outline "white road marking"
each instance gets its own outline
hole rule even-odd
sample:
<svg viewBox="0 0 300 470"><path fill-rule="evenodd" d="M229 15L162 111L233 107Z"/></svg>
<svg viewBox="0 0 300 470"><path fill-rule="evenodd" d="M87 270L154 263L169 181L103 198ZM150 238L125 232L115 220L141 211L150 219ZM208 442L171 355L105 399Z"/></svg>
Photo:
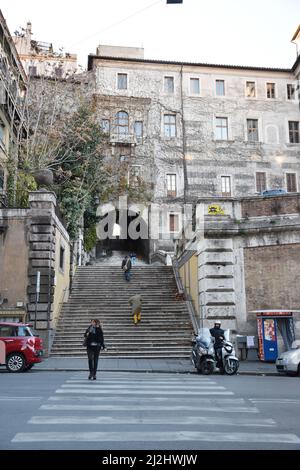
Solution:
<svg viewBox="0 0 300 470"><path fill-rule="evenodd" d="M199 416L171 416L163 417L155 416L147 417L127 416L123 417L103 416L63 416L34 416L27 422L30 424L83 424L147 424L196 425L219 425L223 426L262 427L272 427L276 426L276 422L272 419L257 419L251 420L248 418L242 418L238 417L234 419L225 417Z"/></svg>
<svg viewBox="0 0 300 470"><path fill-rule="evenodd" d="M300 445L300 439L296 434L268 433L248 433L238 432L234 433L214 432L175 431L171 432L145 432L139 431L137 432L45 432L17 433L11 441L15 443L42 442L139 442L153 442L164 441L168 442L181 441L223 442L229 442L261 443L259 444L274 443Z"/></svg>
<svg viewBox="0 0 300 470"><path fill-rule="evenodd" d="M115 404L107 405L68 405L42 405L39 410L49 410L72 411L158 411L156 412L165 411L191 411L195 413L200 412L198 411L225 413L260 413L258 409L253 407L222 407L222 408L215 406L200 406L196 404L191 406L179 405L171 405L169 406L156 404L150 405L148 404L142 405L138 404L113 405ZM89 403L93 397L88 397ZM99 400L103 401L102 398Z"/></svg>
<svg viewBox="0 0 300 470"><path fill-rule="evenodd" d="M114 405L118 399L120 401L118 403L148 403L163 403L167 404L172 403L178 403L179 398L175 397L162 397L158 396L144 397L135 397L131 395L130 397L124 396L113 395L101 397L93 397L81 395L77 397L71 396L59 396L49 396L48 401L83 401L101 401L101 403L109 403ZM199 404L203 405L206 404L210 404L222 406L233 405L246 405L246 400L239 398L227 398L217 397L211 398L201 397L201 403L198 398L194 396L189 397L189 404L193 402L193 406Z"/></svg>
<svg viewBox="0 0 300 470"><path fill-rule="evenodd" d="M199 389L203 390L204 389L214 389L225 390L225 387L216 385L178 385L173 386L167 385L162 385L154 383L151 383L151 385L137 384L130 384L124 385L114 384L112 385L104 383L105 384L91 382L90 383L80 384L65 384L61 385L61 388L76 388L76 387L84 389L96 389L100 388L104 389L120 390L118 389L137 390L145 389L150 390L155 389L166 390L164 389L170 390L174 389L178 390L183 389L191 390L191 389L195 390Z"/></svg>
<svg viewBox="0 0 300 470"><path fill-rule="evenodd" d="M272 398L256 398L258 399L253 398L249 398L250 401L254 403L268 403L291 404L300 404L300 399L296 399Z"/></svg>
<svg viewBox="0 0 300 470"><path fill-rule="evenodd" d="M132 380L128 379L124 380L112 379L103 379L100 374L98 378L98 382L102 384L123 385L129 384L146 385L152 384L169 385L173 386L180 385L190 385L194 386L201 385L217 385L217 382L210 380L203 380L196 381L198 380L193 381L179 380L174 381L160 380ZM71 384L86 384L90 383L87 377L84 379L68 380L64 383Z"/></svg>
<svg viewBox="0 0 300 470"><path fill-rule="evenodd" d="M201 390L191 391L187 389L182 390L178 391L174 390L166 390L155 389L151 390L117 390L118 394L123 395L123 394L138 395L150 395L154 394L165 395L182 395L186 396L191 395L234 395L234 393L230 391ZM105 388L97 389L93 388L87 389L80 388L76 389L59 389L55 391L55 393L62 394L104 394L111 393L116 391L111 389Z"/></svg>
<svg viewBox="0 0 300 470"><path fill-rule="evenodd" d="M0 401L11 401L28 400L40 400L44 398L41 396L21 397L23 396L14 397L12 396L0 396Z"/></svg>

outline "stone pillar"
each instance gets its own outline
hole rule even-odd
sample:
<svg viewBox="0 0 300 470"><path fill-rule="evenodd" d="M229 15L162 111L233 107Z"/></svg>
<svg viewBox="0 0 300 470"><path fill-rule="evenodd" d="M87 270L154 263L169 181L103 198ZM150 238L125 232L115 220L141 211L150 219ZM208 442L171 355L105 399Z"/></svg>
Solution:
<svg viewBox="0 0 300 470"><path fill-rule="evenodd" d="M52 326L52 320L53 302L55 278L55 214L56 198L54 193L43 190L29 193L29 204L30 208L28 212L29 228L29 266L28 277L29 281L28 290L28 296L29 300L28 309L30 323L34 324L43 341L46 356L50 349L50 334ZM36 280L38 270L40 273L40 293L38 301L36 305Z"/></svg>
<svg viewBox="0 0 300 470"><path fill-rule="evenodd" d="M234 260L233 243L231 238L217 239L211 239L207 238L200 245L198 251L198 272L200 317L200 326L207 327L211 327L216 320L220 320L222 324L222 329L230 329L236 332L236 304L235 293L234 270Z"/></svg>

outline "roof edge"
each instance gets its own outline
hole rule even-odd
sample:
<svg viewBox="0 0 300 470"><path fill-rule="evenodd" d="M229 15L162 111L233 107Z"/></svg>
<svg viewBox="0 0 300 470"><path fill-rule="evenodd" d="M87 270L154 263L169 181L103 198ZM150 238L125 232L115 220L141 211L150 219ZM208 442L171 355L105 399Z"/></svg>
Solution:
<svg viewBox="0 0 300 470"><path fill-rule="evenodd" d="M286 73L291 73L294 71L295 63L292 69L280 68L263 67L255 66L231 65L221 64L216 64L202 63L179 61L172 61L153 59L124 58L122 57L100 56L93 54L88 54L88 70L92 69L93 60L96 59L109 60L113 60L131 62L145 63L160 64L172 65L189 66L195 66L217 68L222 68L244 70L249 70L268 71Z"/></svg>

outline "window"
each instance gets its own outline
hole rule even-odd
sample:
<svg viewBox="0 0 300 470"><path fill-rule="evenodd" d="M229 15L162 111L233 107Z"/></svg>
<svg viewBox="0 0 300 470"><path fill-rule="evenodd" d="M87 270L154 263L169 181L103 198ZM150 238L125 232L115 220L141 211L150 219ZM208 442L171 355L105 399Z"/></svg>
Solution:
<svg viewBox="0 0 300 470"><path fill-rule="evenodd" d="M116 131L118 135L127 135L129 132L129 117L126 111L119 111L116 115L116 119L115 123L116 127Z"/></svg>
<svg viewBox="0 0 300 470"><path fill-rule="evenodd" d="M179 218L178 214L169 214L169 232L170 232L174 233L179 231Z"/></svg>
<svg viewBox="0 0 300 470"><path fill-rule="evenodd" d="M110 130L110 121L107 119L102 119L101 124L101 129L103 133L108 134L109 134Z"/></svg>
<svg viewBox="0 0 300 470"><path fill-rule="evenodd" d="M165 137L175 137L176 135L176 116L174 115L170 115L166 114L165 116L164 114L164 133Z"/></svg>
<svg viewBox="0 0 300 470"><path fill-rule="evenodd" d="M65 253L65 248L61 246L60 247L59 263L59 267L63 272L64 268L64 264L65 260L64 261Z"/></svg>
<svg viewBox="0 0 300 470"><path fill-rule="evenodd" d="M266 84L267 86L267 98L275 98L275 83L268 83Z"/></svg>
<svg viewBox="0 0 300 470"><path fill-rule="evenodd" d="M258 129L258 120L256 119L247 119L247 137L249 142L256 142L259 140Z"/></svg>
<svg viewBox="0 0 300 470"><path fill-rule="evenodd" d="M4 171L1 165L0 166L0 191L4 189Z"/></svg>
<svg viewBox="0 0 300 470"><path fill-rule="evenodd" d="M127 90L127 74L122 73L118 73L117 76L117 88L120 90Z"/></svg>
<svg viewBox="0 0 300 470"><path fill-rule="evenodd" d="M167 76L165 77L164 78L164 92L167 93L174 93L174 77L171 77Z"/></svg>
<svg viewBox="0 0 300 470"><path fill-rule="evenodd" d="M288 84L287 87L287 96L288 100L293 100L295 99L295 95L296 91L295 85L291 84Z"/></svg>
<svg viewBox="0 0 300 470"><path fill-rule="evenodd" d="M190 93L194 95L199 95L200 93L200 83L198 78L190 78Z"/></svg>
<svg viewBox="0 0 300 470"><path fill-rule="evenodd" d="M246 84L246 97L251 98L252 98L256 97L256 93L255 82L249 81L247 81Z"/></svg>
<svg viewBox="0 0 300 470"><path fill-rule="evenodd" d="M177 190L176 185L176 174L167 174L167 196L172 197L176 197Z"/></svg>
<svg viewBox="0 0 300 470"><path fill-rule="evenodd" d="M266 191L266 173L264 172L256 172L256 190L258 193L262 193L265 189Z"/></svg>
<svg viewBox="0 0 300 470"><path fill-rule="evenodd" d="M134 133L137 140L141 140L143 137L143 122L141 121L135 121L134 126Z"/></svg>
<svg viewBox="0 0 300 470"><path fill-rule="evenodd" d="M221 176L221 189L222 197L226 197L231 196L231 177L229 176Z"/></svg>
<svg viewBox="0 0 300 470"><path fill-rule="evenodd" d="M61 67L56 67L55 70L55 76L58 78L62 78L63 76L63 68Z"/></svg>
<svg viewBox="0 0 300 470"><path fill-rule="evenodd" d="M216 119L216 139L219 140L228 140L228 118L218 117Z"/></svg>
<svg viewBox="0 0 300 470"><path fill-rule="evenodd" d="M289 142L292 143L298 143L300 142L299 135L299 121L289 121L288 126L289 124Z"/></svg>
<svg viewBox="0 0 300 470"><path fill-rule="evenodd" d="M286 182L287 192L297 192L297 188L296 175L295 173L286 173Z"/></svg>
<svg viewBox="0 0 300 470"><path fill-rule="evenodd" d="M119 158L121 163L123 162L127 162L129 159L129 155L120 155L120 156Z"/></svg>
<svg viewBox="0 0 300 470"><path fill-rule="evenodd" d="M15 327L7 325L4 325L0 326L0 337L12 337L17 336L17 332Z"/></svg>
<svg viewBox="0 0 300 470"><path fill-rule="evenodd" d="M132 186L137 186L139 182L139 178L141 177L141 166L137 165L134 165L130 167L129 181Z"/></svg>
<svg viewBox="0 0 300 470"><path fill-rule="evenodd" d="M216 95L219 96L225 96L225 81L223 80L216 80Z"/></svg>
<svg viewBox="0 0 300 470"><path fill-rule="evenodd" d="M29 66L28 69L28 73L29 77L36 77L37 75L37 67L35 66Z"/></svg>

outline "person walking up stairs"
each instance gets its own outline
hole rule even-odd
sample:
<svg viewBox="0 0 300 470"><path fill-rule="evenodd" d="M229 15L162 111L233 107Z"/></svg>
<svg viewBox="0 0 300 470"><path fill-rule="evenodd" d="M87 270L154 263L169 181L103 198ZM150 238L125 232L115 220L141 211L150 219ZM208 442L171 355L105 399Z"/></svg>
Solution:
<svg viewBox="0 0 300 470"><path fill-rule="evenodd" d="M133 295L135 296L130 297L129 301L128 301L132 308L133 321L136 326L141 320L141 312L142 300L142 296L139 294Z"/></svg>

